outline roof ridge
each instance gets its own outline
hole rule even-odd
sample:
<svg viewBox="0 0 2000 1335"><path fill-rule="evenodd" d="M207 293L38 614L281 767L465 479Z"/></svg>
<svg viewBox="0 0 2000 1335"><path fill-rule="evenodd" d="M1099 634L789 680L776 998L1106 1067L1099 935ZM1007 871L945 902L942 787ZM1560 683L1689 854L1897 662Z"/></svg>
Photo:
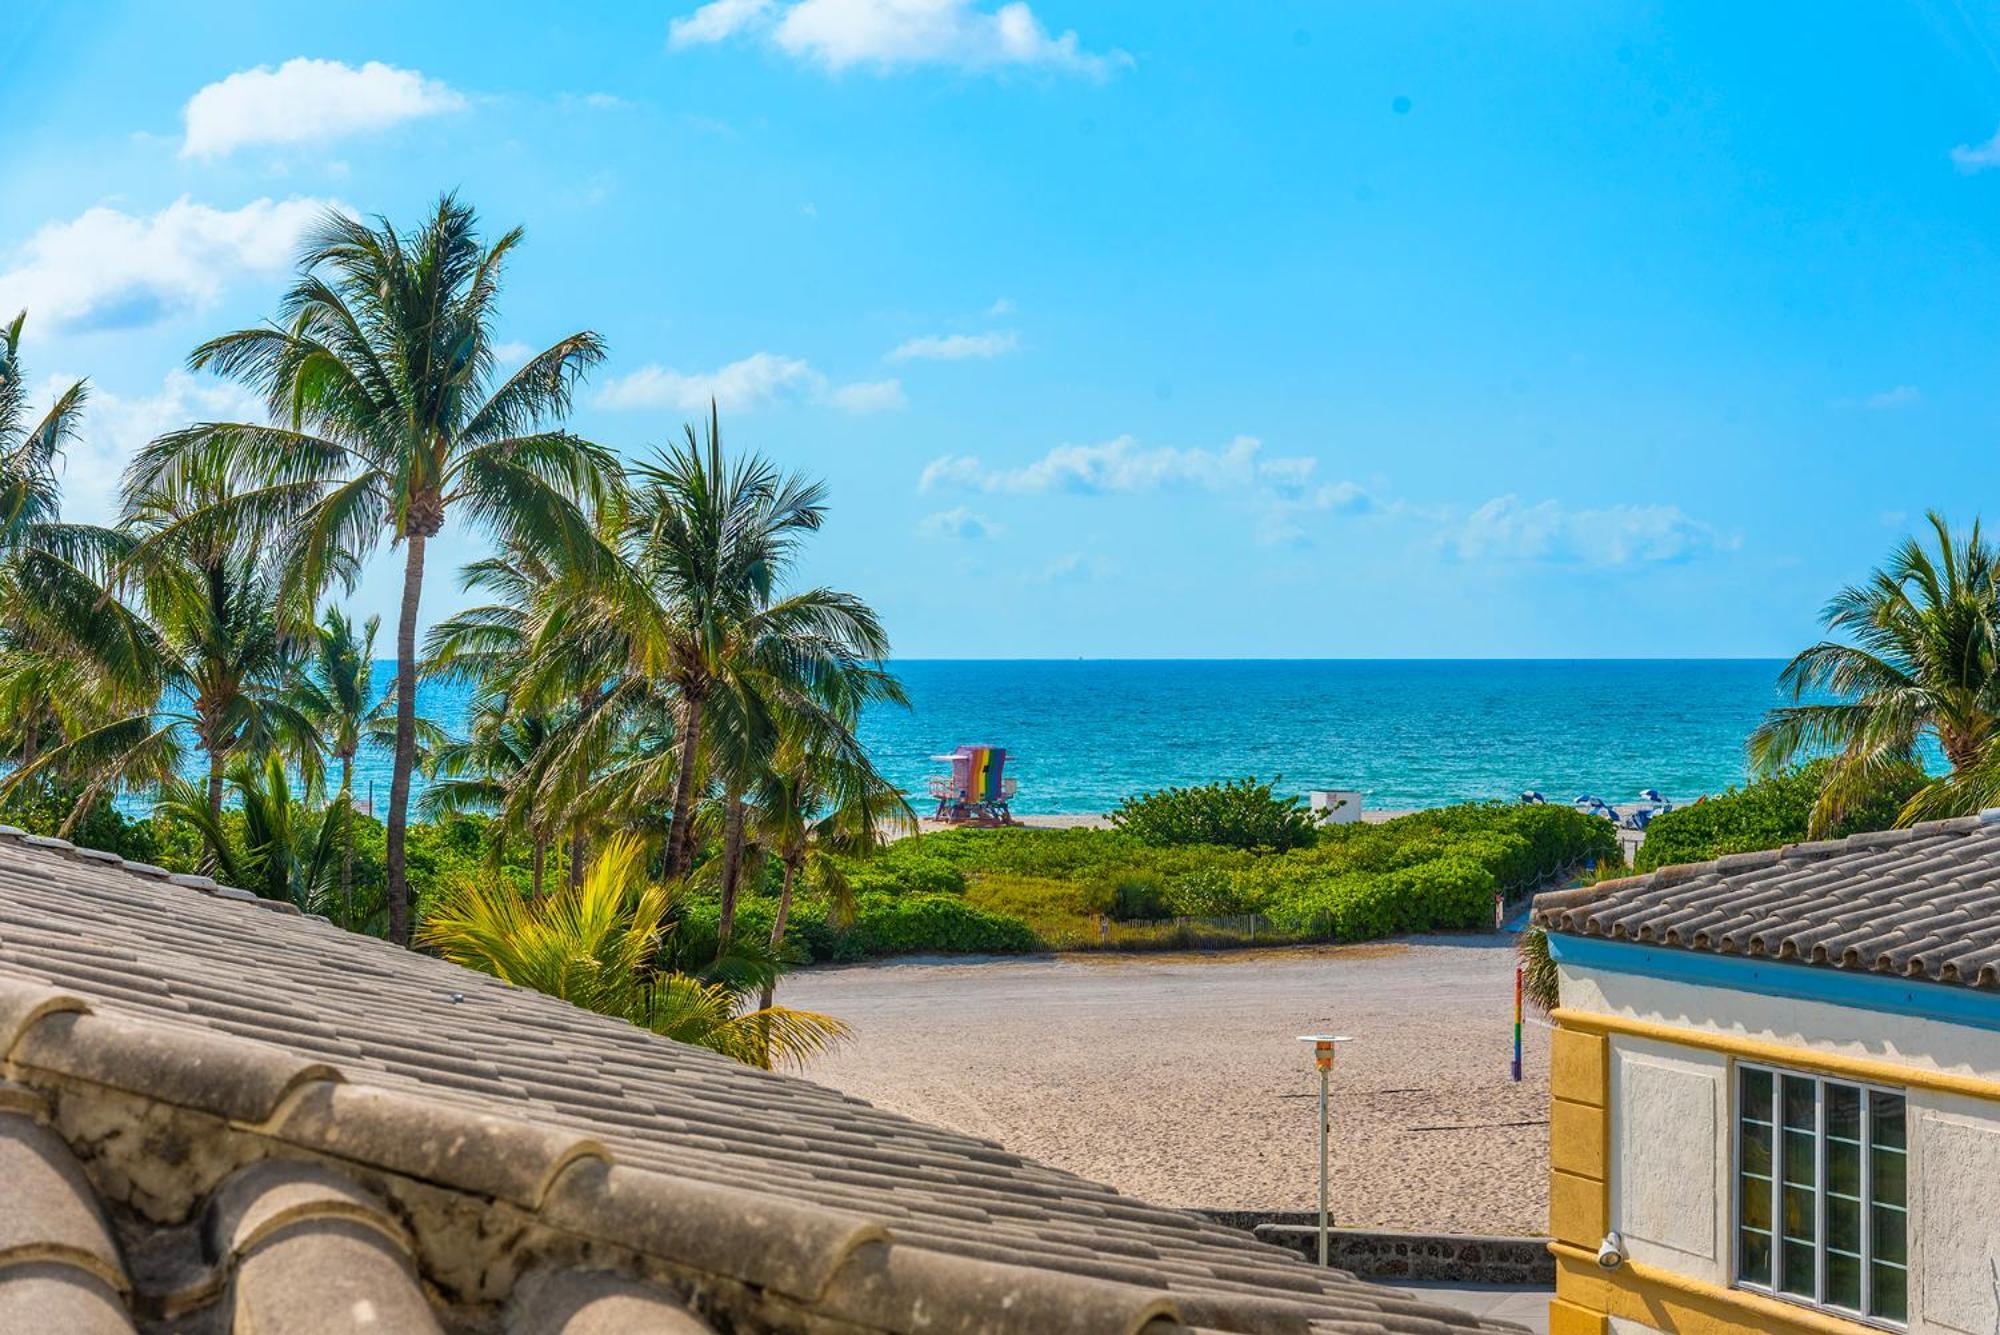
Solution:
<svg viewBox="0 0 2000 1335"><path fill-rule="evenodd" d="M223 884L208 875L174 872L160 865L133 860L111 851L81 846L63 837L36 834L10 824L0 824L0 843L11 843L77 863L119 870L150 880L158 881L199 892L214 898L247 903L269 911L310 918L331 925L331 920L322 915L306 913L297 906L286 901L265 898L247 890Z"/></svg>

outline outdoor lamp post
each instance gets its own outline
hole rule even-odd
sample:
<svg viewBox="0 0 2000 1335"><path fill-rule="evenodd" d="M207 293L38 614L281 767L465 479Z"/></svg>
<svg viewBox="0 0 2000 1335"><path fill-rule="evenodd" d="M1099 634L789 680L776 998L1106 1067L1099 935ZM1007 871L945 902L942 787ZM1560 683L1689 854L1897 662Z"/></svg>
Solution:
<svg viewBox="0 0 2000 1335"><path fill-rule="evenodd" d="M1299 1035L1299 1041L1313 1044L1314 1061L1319 1075L1319 1263L1323 1268L1328 1264L1329 1242L1328 1182L1329 1172L1329 1079L1334 1065L1336 1044L1352 1041L1346 1036L1323 1034Z"/></svg>

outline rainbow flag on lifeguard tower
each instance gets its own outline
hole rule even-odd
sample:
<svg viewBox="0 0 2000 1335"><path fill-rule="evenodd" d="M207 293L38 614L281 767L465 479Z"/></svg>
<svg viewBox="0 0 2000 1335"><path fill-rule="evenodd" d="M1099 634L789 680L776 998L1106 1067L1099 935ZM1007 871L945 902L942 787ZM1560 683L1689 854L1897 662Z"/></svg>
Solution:
<svg viewBox="0 0 2000 1335"><path fill-rule="evenodd" d="M961 746L951 753L930 758L950 764L950 774L934 776L929 782L930 793L938 802L933 818L941 821L1012 824L1009 803L1018 785L1004 774L1008 753L1004 748L985 745Z"/></svg>

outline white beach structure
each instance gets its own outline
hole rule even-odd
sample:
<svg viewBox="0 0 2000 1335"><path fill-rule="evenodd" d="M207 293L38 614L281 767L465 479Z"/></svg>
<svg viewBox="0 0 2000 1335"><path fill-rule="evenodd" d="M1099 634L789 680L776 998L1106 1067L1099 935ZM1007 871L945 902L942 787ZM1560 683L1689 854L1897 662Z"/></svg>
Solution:
<svg viewBox="0 0 2000 1335"><path fill-rule="evenodd" d="M1358 790L1334 789L1311 789L1308 794L1310 809L1322 824L1346 824L1362 820L1363 794Z"/></svg>

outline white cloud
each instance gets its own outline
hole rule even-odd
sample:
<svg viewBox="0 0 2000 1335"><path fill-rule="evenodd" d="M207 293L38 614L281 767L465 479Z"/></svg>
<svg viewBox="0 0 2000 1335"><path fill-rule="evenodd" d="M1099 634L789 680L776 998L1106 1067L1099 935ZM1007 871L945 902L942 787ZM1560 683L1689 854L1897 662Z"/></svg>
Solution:
<svg viewBox="0 0 2000 1335"><path fill-rule="evenodd" d="M895 379L832 385L826 376L804 359L761 351L711 371L686 372L651 364L606 382L595 398L599 406L615 409L667 408L690 412L706 410L712 398L721 410L743 412L784 403L826 403L848 413L863 414L891 411L905 405L900 382Z"/></svg>
<svg viewBox="0 0 2000 1335"><path fill-rule="evenodd" d="M1311 458L1262 458L1260 441L1241 435L1220 451L1141 447L1128 435L1097 445L1059 445L1029 464L1013 469L987 468L974 456L944 456L926 466L919 483L923 490L953 487L989 492L1031 494L1059 491L1086 493L1141 492L1184 486L1214 491L1263 487L1281 496L1295 497L1303 492L1318 464Z"/></svg>
<svg viewBox="0 0 2000 1335"><path fill-rule="evenodd" d="M1976 145L1960 145L1953 148L1950 154L1951 160L1961 171L1969 173L1983 171L2000 165L2000 131L1991 138Z"/></svg>
<svg viewBox="0 0 2000 1335"><path fill-rule="evenodd" d="M707 408L712 398L724 410L747 411L788 398L806 397L824 390L824 379L806 361L761 351L710 372L682 372L652 364L606 382L596 399L601 406L612 408L671 408L690 412Z"/></svg>
<svg viewBox="0 0 2000 1335"><path fill-rule="evenodd" d="M175 369L167 373L158 393L128 397L93 386L79 438L66 446L62 467L65 518L85 522L111 523L117 518L119 485L127 463L141 447L165 432L201 421L265 421L262 401L239 385ZM39 403L78 377L52 377Z"/></svg>
<svg viewBox="0 0 2000 1335"><path fill-rule="evenodd" d="M525 342L513 341L505 341L493 346L492 355L497 366L504 371L511 371L523 365L537 350Z"/></svg>
<svg viewBox="0 0 2000 1335"><path fill-rule="evenodd" d="M294 58L275 68L264 66L236 72L199 90L184 107L185 135L180 154L188 158L226 155L242 147L325 142L351 134L384 129L404 121L459 110L467 104L464 97L441 82L376 61L353 67L338 61Z"/></svg>
<svg viewBox="0 0 2000 1335"><path fill-rule="evenodd" d="M318 198L260 199L235 210L220 210L183 197L155 214L140 217L106 206L93 207L72 220L47 224L7 257L7 267L0 269L0 306L28 309L40 323L94 328L138 327L215 302L232 279L245 274L270 274L290 268L302 232L336 203Z"/></svg>
<svg viewBox="0 0 2000 1335"><path fill-rule="evenodd" d="M1115 67L1132 64L1129 54L1115 50L1101 54L1084 50L1074 30L1051 36L1026 2L1012 0L989 12L968 0L715 0L670 24L670 44L679 48L761 33L786 53L836 72L860 64L885 72L900 67L933 64L976 70L1010 67L1045 67L1101 77Z"/></svg>
<svg viewBox="0 0 2000 1335"><path fill-rule="evenodd" d="M1618 505L1596 509L1568 510L1552 499L1530 506L1511 494L1494 498L1478 508L1446 538L1448 545L1462 559L1475 562L1544 562L1605 567L1678 562L1706 552L1733 547L1735 542L1671 505Z"/></svg>
<svg viewBox="0 0 2000 1335"><path fill-rule="evenodd" d="M1015 350L1019 341L1013 331L995 331L989 333L922 336L907 340L887 354L890 361L990 359Z"/></svg>
<svg viewBox="0 0 2000 1335"><path fill-rule="evenodd" d="M722 41L763 23L769 18L774 8L773 0L713 0L692 13L672 20L669 27L670 45L676 48Z"/></svg>
<svg viewBox="0 0 2000 1335"><path fill-rule="evenodd" d="M860 415L899 410L907 404L899 379L892 378L879 381L855 382L839 386L831 391L829 398L834 405L844 411Z"/></svg>
<svg viewBox="0 0 2000 1335"><path fill-rule="evenodd" d="M1004 296L996 299L986 310L985 314L989 317L1001 317L1013 313L1016 308L1015 302L1010 298Z"/></svg>
<svg viewBox="0 0 2000 1335"><path fill-rule="evenodd" d="M1861 402L1864 408L1877 411L1918 405L1923 399L1919 389L1913 385L1903 384L1867 397Z"/></svg>
<svg viewBox="0 0 2000 1335"><path fill-rule="evenodd" d="M929 515L919 522L917 529L919 536L932 539L982 540L1004 532L1004 527L963 505Z"/></svg>

